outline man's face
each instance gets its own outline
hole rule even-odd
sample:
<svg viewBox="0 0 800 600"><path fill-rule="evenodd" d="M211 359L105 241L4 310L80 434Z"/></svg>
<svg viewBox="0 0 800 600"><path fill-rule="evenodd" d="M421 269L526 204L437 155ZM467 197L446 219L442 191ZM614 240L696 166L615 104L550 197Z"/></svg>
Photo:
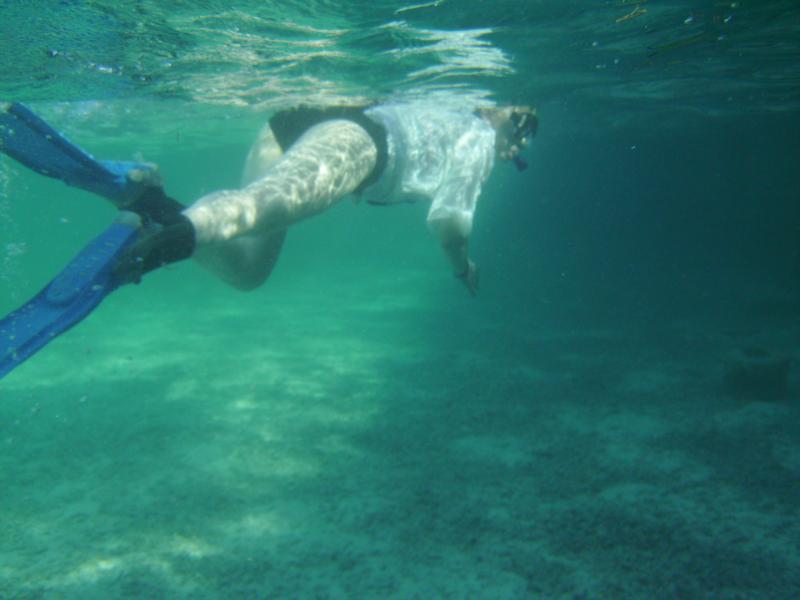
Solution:
<svg viewBox="0 0 800 600"><path fill-rule="evenodd" d="M503 160L514 160L529 143L536 131L538 123L535 110L525 107L509 108L500 126L497 130L497 141L496 146L498 157Z"/></svg>

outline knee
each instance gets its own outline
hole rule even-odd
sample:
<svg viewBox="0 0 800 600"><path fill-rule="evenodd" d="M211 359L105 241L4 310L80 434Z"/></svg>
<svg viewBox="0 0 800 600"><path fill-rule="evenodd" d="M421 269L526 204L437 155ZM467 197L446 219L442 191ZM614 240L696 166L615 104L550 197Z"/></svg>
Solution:
<svg viewBox="0 0 800 600"><path fill-rule="evenodd" d="M226 283L238 291L247 292L253 291L260 287L266 281L267 277L266 275L258 277L259 276L249 276L241 274L237 274L232 277L228 276L224 276L223 279Z"/></svg>
<svg viewBox="0 0 800 600"><path fill-rule="evenodd" d="M194 256L195 260L202 266L211 272L228 285L240 291L252 291L260 287L267 279L271 271L270 265L260 264L254 260L249 260L239 252L231 252L229 247L227 252L221 251L221 247L205 247L198 249Z"/></svg>
<svg viewBox="0 0 800 600"><path fill-rule="evenodd" d="M219 268L214 265L202 261L198 261L204 267L210 271L220 280L229 286L239 291L246 292L252 291L260 287L266 280L268 275L260 275L256 273L249 273L238 271L235 272L225 268Z"/></svg>

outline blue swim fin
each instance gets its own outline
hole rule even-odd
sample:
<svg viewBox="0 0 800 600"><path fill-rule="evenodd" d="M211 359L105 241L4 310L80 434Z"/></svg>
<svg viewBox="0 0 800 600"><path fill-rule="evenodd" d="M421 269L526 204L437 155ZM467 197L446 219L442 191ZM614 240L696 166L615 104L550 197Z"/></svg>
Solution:
<svg viewBox="0 0 800 600"><path fill-rule="evenodd" d="M113 272L117 260L125 250L139 239L139 227L117 222L113 224L84 248L67 266L64 270L30 301L0 321L0 379L55 338L75 325L91 313L104 299L122 283Z"/></svg>
<svg viewBox="0 0 800 600"><path fill-rule="evenodd" d="M4 106L0 112L0 150L27 167L41 174L62 180L69 185L83 189L109 199L119 207L138 197L148 185L153 185L155 167L151 164L122 161L98 160L74 144L22 104L15 102ZM138 177L130 177L131 171L138 171Z"/></svg>

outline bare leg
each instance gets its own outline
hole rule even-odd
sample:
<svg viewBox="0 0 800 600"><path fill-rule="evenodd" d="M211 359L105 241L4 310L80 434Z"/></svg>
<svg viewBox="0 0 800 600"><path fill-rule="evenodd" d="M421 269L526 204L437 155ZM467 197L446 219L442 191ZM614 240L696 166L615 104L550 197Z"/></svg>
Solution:
<svg viewBox="0 0 800 600"><path fill-rule="evenodd" d="M285 229L281 231L259 235L244 235L223 243L214 243L197 247L194 258L204 267L235 288L245 291L253 290L265 282L271 273L279 257L281 249L287 233Z"/></svg>
<svg viewBox="0 0 800 600"><path fill-rule="evenodd" d="M202 264L230 285L239 289L248 290L259 286L269 277L279 257L286 234L285 230L262 235L242 235L225 243L210 244L199 247L194 256ZM242 188L264 177L281 157L283 153L268 123L261 130L246 159L242 176Z"/></svg>
<svg viewBox="0 0 800 600"><path fill-rule="evenodd" d="M310 129L283 155L270 165L262 176L240 190L215 192L200 199L184 212L196 229L197 250L195 254L199 262L229 283L241 289L252 289L264 282L274 265L287 228L298 221L321 212L357 188L375 167L377 150L369 134L352 121L337 120L319 124Z"/></svg>

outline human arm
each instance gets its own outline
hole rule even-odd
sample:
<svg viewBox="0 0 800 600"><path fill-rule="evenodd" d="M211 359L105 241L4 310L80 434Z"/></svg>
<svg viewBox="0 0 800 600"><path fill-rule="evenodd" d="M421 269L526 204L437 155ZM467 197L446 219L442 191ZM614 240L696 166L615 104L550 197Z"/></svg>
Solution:
<svg viewBox="0 0 800 600"><path fill-rule="evenodd" d="M465 286L472 296L476 295L478 287L479 272L476 265L469 257L469 245L468 240L472 227L473 217L483 183L488 177L493 165L493 133L489 130L481 128L470 132L459 139L453 150L453 157L446 176L435 193L427 219L430 230L435 233L451 265L454 274Z"/></svg>
<svg viewBox="0 0 800 600"><path fill-rule="evenodd" d="M463 283L471 295L476 296L479 282L479 270L473 261L469 258L468 247L468 236L456 218L446 218L430 221L430 225L436 234L445 253L452 267L454 275Z"/></svg>

